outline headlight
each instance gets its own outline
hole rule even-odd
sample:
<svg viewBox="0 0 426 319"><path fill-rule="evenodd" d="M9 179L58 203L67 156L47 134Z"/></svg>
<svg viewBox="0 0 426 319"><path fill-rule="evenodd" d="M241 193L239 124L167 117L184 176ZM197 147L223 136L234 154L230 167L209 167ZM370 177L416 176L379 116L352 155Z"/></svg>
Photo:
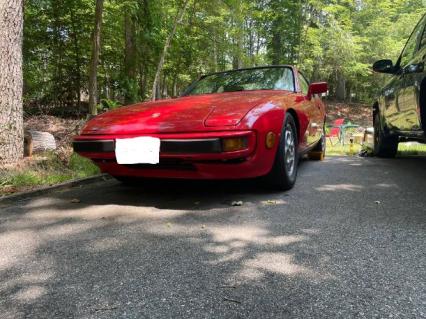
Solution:
<svg viewBox="0 0 426 319"><path fill-rule="evenodd" d="M231 138L224 138L222 141L222 147L224 152L230 152L242 150L247 149L248 145L248 141L247 137L233 137Z"/></svg>

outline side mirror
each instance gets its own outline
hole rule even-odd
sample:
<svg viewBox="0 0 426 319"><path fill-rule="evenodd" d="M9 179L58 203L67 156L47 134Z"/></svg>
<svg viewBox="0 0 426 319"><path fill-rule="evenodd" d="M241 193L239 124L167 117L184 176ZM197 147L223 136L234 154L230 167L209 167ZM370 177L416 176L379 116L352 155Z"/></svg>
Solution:
<svg viewBox="0 0 426 319"><path fill-rule="evenodd" d="M328 90L328 84L325 82L318 82L314 83L311 83L309 87L308 94L308 98L311 99L313 95L318 94L326 93Z"/></svg>
<svg viewBox="0 0 426 319"><path fill-rule="evenodd" d="M390 60L384 59L386 60L382 60L376 61L373 65L373 71L380 73L392 74L395 73L395 68L392 61Z"/></svg>

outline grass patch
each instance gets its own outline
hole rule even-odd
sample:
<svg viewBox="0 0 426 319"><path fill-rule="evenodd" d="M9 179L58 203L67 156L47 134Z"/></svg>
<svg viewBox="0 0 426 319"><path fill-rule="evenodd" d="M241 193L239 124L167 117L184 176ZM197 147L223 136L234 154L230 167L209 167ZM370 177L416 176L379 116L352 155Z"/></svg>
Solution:
<svg viewBox="0 0 426 319"><path fill-rule="evenodd" d="M418 143L409 142L407 143L399 143L398 150L398 156L426 156L426 144L422 144Z"/></svg>
<svg viewBox="0 0 426 319"><path fill-rule="evenodd" d="M328 140L327 143L326 156L353 156L358 154L365 147L359 144L353 144L352 150L350 144L342 145L339 143L332 145ZM397 156L403 157L412 156L421 156L426 157L426 144L422 144L413 142L406 143L399 143L398 148L398 152ZM372 145L366 147L372 152Z"/></svg>
<svg viewBox="0 0 426 319"><path fill-rule="evenodd" d="M75 153L73 153L70 159L68 168L74 172L76 177L78 178L82 178L92 176L100 173L99 168L95 165L94 165L92 161L86 158L82 157Z"/></svg>
<svg viewBox="0 0 426 319"><path fill-rule="evenodd" d="M328 141L327 140L326 155L327 156L352 156L356 155L361 151L362 147L360 144L354 144L353 143L352 148L350 144L342 145L338 143L334 145Z"/></svg>
<svg viewBox="0 0 426 319"><path fill-rule="evenodd" d="M88 177L99 173L99 169L91 161L73 153L68 163L63 163L55 153L46 153L41 155L36 156L30 160L26 160L20 167L3 171L0 172L0 195L10 194L16 192L28 190L42 186L46 186L58 184L72 179Z"/></svg>

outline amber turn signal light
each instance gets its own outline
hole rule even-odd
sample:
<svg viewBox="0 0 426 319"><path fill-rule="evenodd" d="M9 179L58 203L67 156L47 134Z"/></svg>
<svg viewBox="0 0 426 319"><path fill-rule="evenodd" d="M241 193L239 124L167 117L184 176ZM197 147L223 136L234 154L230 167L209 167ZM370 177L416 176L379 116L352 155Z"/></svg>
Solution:
<svg viewBox="0 0 426 319"><path fill-rule="evenodd" d="M227 138L223 139L222 143L223 145L223 151L225 152L229 152L242 150L246 149L248 145L248 141L246 137L237 137L235 138Z"/></svg>
<svg viewBox="0 0 426 319"><path fill-rule="evenodd" d="M266 136L266 140L265 142L266 148L271 149L275 146L276 140L276 134L273 132L268 132Z"/></svg>

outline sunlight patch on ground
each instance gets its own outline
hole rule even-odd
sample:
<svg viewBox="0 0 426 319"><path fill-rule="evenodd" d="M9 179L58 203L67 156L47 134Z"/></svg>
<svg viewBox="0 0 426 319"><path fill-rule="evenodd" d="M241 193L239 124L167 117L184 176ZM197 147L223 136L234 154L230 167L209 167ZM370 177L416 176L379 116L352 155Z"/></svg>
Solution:
<svg viewBox="0 0 426 319"><path fill-rule="evenodd" d="M87 244L86 250L90 252L100 252L120 249L126 242L117 238L101 238L103 239L98 239L91 242Z"/></svg>
<svg viewBox="0 0 426 319"><path fill-rule="evenodd" d="M13 266L18 263L22 263L29 256L39 247L41 242L39 236L35 232L31 231L13 231L11 232L4 232L0 234L0 256L2 256L0 259L0 270L5 270Z"/></svg>
<svg viewBox="0 0 426 319"><path fill-rule="evenodd" d="M87 222L66 222L61 225L54 225L45 227L44 230L39 232L41 237L46 240L54 240L62 237L66 237L81 234L79 233L84 233L95 227L95 224L85 221Z"/></svg>
<svg viewBox="0 0 426 319"><path fill-rule="evenodd" d="M266 206L273 205L287 205L288 203L288 202L281 199L278 199L274 200L269 200L261 201L261 204Z"/></svg>
<svg viewBox="0 0 426 319"><path fill-rule="evenodd" d="M39 272L27 273L13 279L7 280L8 281L3 281L1 286L0 287L0 291L12 290L16 288L14 287L19 287L35 285L38 286L43 284L49 280L54 277L54 273L50 271L45 271L43 272Z"/></svg>
<svg viewBox="0 0 426 319"><path fill-rule="evenodd" d="M229 243L237 241L242 245L241 243L245 243L265 245L287 245L308 239L304 236L297 235L275 236L270 235L268 231L264 229L257 226L229 226L227 227L215 227L208 229L212 235L215 242L222 242Z"/></svg>
<svg viewBox="0 0 426 319"><path fill-rule="evenodd" d="M273 236L268 231L261 227L252 225L253 226L236 226L214 227L209 227L208 230L214 241L214 243L208 243L202 248L206 251L218 255L215 259L209 262L209 264L218 264L243 259L246 254L249 247L261 246L265 248L271 246L284 246L303 241L307 239L305 236L292 235L282 236Z"/></svg>
<svg viewBox="0 0 426 319"><path fill-rule="evenodd" d="M102 205L90 205L90 214L87 214L86 206L85 202L76 204L74 209L61 210L41 208L34 210L26 215L26 217L36 220L58 220L74 218L75 219L81 219L86 221L91 220L101 220L113 219L124 223L144 219L151 220L169 218L175 218L186 213L184 210L170 210L160 209L148 206L125 206L116 204Z"/></svg>
<svg viewBox="0 0 426 319"><path fill-rule="evenodd" d="M376 187L385 188L399 188L398 185L394 184L393 184L380 183L375 185Z"/></svg>
<svg viewBox="0 0 426 319"><path fill-rule="evenodd" d="M331 185L324 185L320 187L315 188L316 190L321 191L329 191L333 192L340 191L345 191L360 192L364 187L359 185L349 184L339 184L333 185L329 184Z"/></svg>
<svg viewBox="0 0 426 319"><path fill-rule="evenodd" d="M15 294L14 298L21 301L27 302L35 300L41 297L47 293L47 289L45 287L39 286L29 286L31 287L26 287L22 289Z"/></svg>
<svg viewBox="0 0 426 319"><path fill-rule="evenodd" d="M295 264L293 255L282 253L260 253L255 258L245 261L243 264L244 267L260 271L265 271L284 275L307 274L312 274L311 270L302 266Z"/></svg>

